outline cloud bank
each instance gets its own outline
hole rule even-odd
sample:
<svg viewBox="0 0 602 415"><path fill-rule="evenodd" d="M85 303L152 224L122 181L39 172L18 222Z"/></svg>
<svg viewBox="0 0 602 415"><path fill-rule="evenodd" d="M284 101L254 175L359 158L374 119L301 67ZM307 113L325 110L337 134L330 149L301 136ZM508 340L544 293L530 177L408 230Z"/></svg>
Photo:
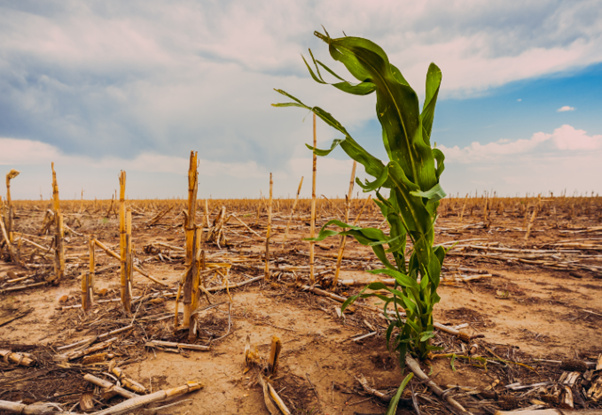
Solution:
<svg viewBox="0 0 602 415"><path fill-rule="evenodd" d="M484 144L474 142L463 148L456 146L450 148L440 146L446 157L446 164L449 168L443 176L444 188L452 193L471 192L496 191L499 195L508 196L553 192L557 195L566 190L570 195L574 192L585 193L599 190L599 178L602 174L602 135L589 135L586 131L575 128L569 125L562 125L551 133L537 132L528 139L509 140L504 139Z"/></svg>

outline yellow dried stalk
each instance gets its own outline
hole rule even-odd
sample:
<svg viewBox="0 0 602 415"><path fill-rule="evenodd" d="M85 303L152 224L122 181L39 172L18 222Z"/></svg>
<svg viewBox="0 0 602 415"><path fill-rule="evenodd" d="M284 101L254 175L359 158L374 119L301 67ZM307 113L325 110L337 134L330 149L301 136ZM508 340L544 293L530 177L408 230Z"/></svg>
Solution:
<svg viewBox="0 0 602 415"><path fill-rule="evenodd" d="M261 364L261 359L257 347L251 345L250 335L247 335L245 345L244 353L245 361L245 365L247 370L254 366Z"/></svg>
<svg viewBox="0 0 602 415"><path fill-rule="evenodd" d="M20 172L12 168L6 176L6 182L7 192L6 196L7 202L7 213L6 224L8 236L11 244L14 243L13 228L13 216L14 216L11 197L10 190L10 180L18 176Z"/></svg>
<svg viewBox="0 0 602 415"><path fill-rule="evenodd" d="M188 381L185 385L171 389L163 390L147 395L140 396L129 399L121 403L101 411L95 412L94 415L112 415L130 413L136 409L148 404L181 395L198 390L204 387L202 383L194 381Z"/></svg>
<svg viewBox="0 0 602 415"><path fill-rule="evenodd" d="M90 272L85 272L80 275L82 282L81 292L82 298L82 310L87 313L92 303L92 299L90 283Z"/></svg>
<svg viewBox="0 0 602 415"><path fill-rule="evenodd" d="M317 163L317 155L312 152L312 194L311 207L310 230L310 238L313 239L309 242L310 246L310 285L315 283L314 261L315 257L314 249L315 241L312 240L315 238L316 206L316 185ZM314 112L313 117L313 148L317 148L316 120L316 116Z"/></svg>
<svg viewBox="0 0 602 415"><path fill-rule="evenodd" d="M208 236L206 241L214 241L221 249L221 245L226 245L227 241L225 235L224 227L227 219L226 214L226 207L222 206L217 216L214 220Z"/></svg>
<svg viewBox="0 0 602 415"><path fill-rule="evenodd" d="M77 350L67 354L57 355L58 360L66 359L69 360L74 360L82 357L88 355L93 354L109 347L117 340L117 337L113 337L105 341L95 344L83 350Z"/></svg>
<svg viewBox="0 0 602 415"><path fill-rule="evenodd" d="M483 220L485 224L485 227L488 228L490 227L490 202L489 197L490 196L486 195L484 209L484 215Z"/></svg>
<svg viewBox="0 0 602 415"><path fill-rule="evenodd" d="M205 270L206 266L205 262L205 253L202 248L203 242L203 228L197 228L195 238L194 244L195 260L195 271L193 277L193 293L192 304L193 308L192 312L196 311L199 305L200 295L200 288L205 286L204 281L205 279L201 280L201 271Z"/></svg>
<svg viewBox="0 0 602 415"><path fill-rule="evenodd" d="M195 313L198 307L200 298L201 284L200 273L203 260L201 250L202 228L197 228L193 236L193 261L187 271L184 286L184 326L189 328L189 340L196 338L197 328Z"/></svg>
<svg viewBox="0 0 602 415"><path fill-rule="evenodd" d="M126 212L126 266L127 288L127 293L131 309L131 303L133 284L133 254L132 227L132 213L129 207Z"/></svg>
<svg viewBox="0 0 602 415"><path fill-rule="evenodd" d="M136 393L142 394L146 394L148 392L146 387L130 378L126 376L122 369L113 365L110 365L110 372L116 376L124 387Z"/></svg>
<svg viewBox="0 0 602 415"><path fill-rule="evenodd" d="M95 245L102 249L106 253L110 256L120 261L121 261L120 255L114 252L100 241L94 238ZM165 286L169 285L158 280L151 276L136 265L134 264L131 268L136 271L140 274L147 278L156 283Z"/></svg>
<svg viewBox="0 0 602 415"><path fill-rule="evenodd" d="M121 171L119 177L120 188L119 211L120 248L121 278L120 277L121 296L121 300L125 311L128 316L131 312L131 299L129 287L128 268L127 262L128 247L126 223L125 189L126 187L126 175L125 171Z"/></svg>
<svg viewBox="0 0 602 415"><path fill-rule="evenodd" d="M235 214L231 214L226 221L227 223L231 217L235 219L250 232L261 238L261 235L251 228L243 221L237 216Z"/></svg>
<svg viewBox="0 0 602 415"><path fill-rule="evenodd" d="M269 383L270 379L276 372L278 364L278 359L282 345L280 340L277 336L273 336L272 340L270 353L267 364L267 378L263 374L265 367L265 360L260 357L258 350L256 346L252 347L250 339L250 335L247 335L244 352L245 360L245 373L253 368L256 372L257 378L263 390L264 402L268 411L272 415L282 415L280 414L290 415L291 413L273 387Z"/></svg>
<svg viewBox="0 0 602 415"><path fill-rule="evenodd" d="M26 354L12 352L9 350L0 350L0 357L6 360L22 366L32 366L35 364L35 360L25 355Z"/></svg>
<svg viewBox="0 0 602 415"><path fill-rule="evenodd" d="M94 238L91 234L89 240L89 273L90 277L89 282L91 290L91 293L94 294L95 290L95 286L94 282L95 278L95 247Z"/></svg>
<svg viewBox="0 0 602 415"><path fill-rule="evenodd" d="M196 228L195 221L196 207L196 203L198 188L197 154L198 153L192 151L191 150L188 177L188 208L185 225L186 237L186 265L190 266L194 259L194 248L193 241Z"/></svg>
<svg viewBox="0 0 602 415"><path fill-rule="evenodd" d="M193 344L181 343L165 341L157 340L152 340L144 344L147 347L167 347L179 349L184 349L198 351L208 351L212 349L208 346Z"/></svg>
<svg viewBox="0 0 602 415"><path fill-rule="evenodd" d="M9 255L11 259L11 261L15 261L16 257L16 255L14 252L12 245L10 241L9 235L4 222L4 216L0 216L0 229L2 233L2 238L5 241Z"/></svg>
<svg viewBox="0 0 602 415"><path fill-rule="evenodd" d="M526 244L532 230L533 224L540 208L541 202L541 193L538 197L538 200L536 205L534 205L533 210L531 217L527 226L524 242Z"/></svg>
<svg viewBox="0 0 602 415"><path fill-rule="evenodd" d="M268 361L268 375L271 376L276 374L278 366L278 360L282 347L281 341L275 334L272 338L270 353Z"/></svg>
<svg viewBox="0 0 602 415"><path fill-rule="evenodd" d="M191 151L190 156L188 175L188 201L187 212L185 212L185 223L184 223L186 239L186 273L184 278L183 287L184 318L183 325L184 328L189 328L189 338L196 338L196 325L193 321L193 313L198 305L198 299L199 263L198 254L200 243L200 236L197 232L197 226L195 222L198 188L198 169L197 152ZM176 302L176 317L178 305Z"/></svg>
<svg viewBox="0 0 602 415"><path fill-rule="evenodd" d="M98 363L104 362L108 359L114 357L114 354L106 352L101 352L95 354L84 356L81 361L82 366L83 365L90 365Z"/></svg>
<svg viewBox="0 0 602 415"><path fill-rule="evenodd" d="M139 396L135 393L120 387L120 386L115 385L109 381L99 378L91 374L84 375L84 380L94 384L103 388L103 394L112 393L118 394L126 398L133 398Z"/></svg>
<svg viewBox="0 0 602 415"><path fill-rule="evenodd" d="M53 209L56 233L55 234L55 239L54 243L55 249L55 275L49 281L54 285L58 285L64 276L65 265L64 242L64 230L63 217L60 210L59 191L54 167L54 163L51 162L53 195Z"/></svg>
<svg viewBox="0 0 602 415"><path fill-rule="evenodd" d="M209 228L209 224L210 220L209 215L208 201L206 198L204 201L204 218L205 224L204 222L204 227Z"/></svg>
<svg viewBox="0 0 602 415"><path fill-rule="evenodd" d="M268 215L268 219L266 235L265 242L265 266L264 275L267 282L270 278L269 259L269 246L271 234L272 209L273 193L273 183L272 174L270 171L269 188Z"/></svg>
<svg viewBox="0 0 602 415"><path fill-rule="evenodd" d="M105 215L106 218L109 218L111 213L113 210L113 208L115 197L116 196L112 195L110 204L108 209Z"/></svg>

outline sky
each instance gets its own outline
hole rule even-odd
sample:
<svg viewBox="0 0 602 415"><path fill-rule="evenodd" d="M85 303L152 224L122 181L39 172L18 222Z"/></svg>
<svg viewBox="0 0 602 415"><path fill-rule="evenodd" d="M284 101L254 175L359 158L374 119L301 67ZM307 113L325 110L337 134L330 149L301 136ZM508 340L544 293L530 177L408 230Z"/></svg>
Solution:
<svg viewBox="0 0 602 415"><path fill-rule="evenodd" d="M270 105L284 100L273 88L282 89L333 114L365 148L382 159L385 155L375 111L375 95L355 97L312 81L301 58L310 48L316 57L346 75L345 69L329 57L327 46L312 34L324 26L332 36L364 36L382 47L422 99L426 70L432 61L442 69L443 79L431 138L447 157L441 183L448 195L495 193L499 196L550 194L589 195L602 190L602 0L524 0L520 2L493 0L384 0L371 2L355 0L160 1L72 0L0 0L0 175L15 169L21 172L11 183L12 199L49 199L52 193L50 164L54 162L62 199L109 199L118 187L119 171L127 171L127 198L186 198L189 154L197 150L199 161L199 198L255 198L268 195L270 171L274 178L274 197L294 197L301 177L305 177L301 197L311 196L311 153L304 145L312 141L312 115L298 108L275 108ZM352 162L339 150L318 161L317 194L329 197L343 196L347 191ZM323 124L317 124L318 146L325 148L340 135Z"/></svg>

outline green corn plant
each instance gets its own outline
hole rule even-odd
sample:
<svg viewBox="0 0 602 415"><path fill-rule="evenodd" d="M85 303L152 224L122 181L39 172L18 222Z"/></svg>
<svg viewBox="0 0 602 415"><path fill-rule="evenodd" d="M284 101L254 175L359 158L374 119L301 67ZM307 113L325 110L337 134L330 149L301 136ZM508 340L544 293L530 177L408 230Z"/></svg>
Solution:
<svg viewBox="0 0 602 415"><path fill-rule="evenodd" d="M357 95L376 93L376 114L382 128L382 140L389 159L386 163L366 151L332 115L319 107L310 107L297 98L280 89L275 90L292 101L273 105L279 107L299 107L309 110L345 137L333 141L330 149L324 150L308 146L316 155L325 156L339 145L348 156L362 165L370 179L355 181L367 192L374 191L377 197L376 202L388 224L388 234L376 228L364 228L333 220L326 223L315 240L320 240L333 235L349 235L362 244L370 246L384 267L370 272L394 278L395 283L392 288L379 281L369 284L357 295L351 297L342 305L343 310L359 298L376 297L384 301L383 309L389 324L386 333L387 345L399 352L400 362L403 367L407 351L423 359L432 348L429 341L433 336L433 307L440 299L437 293L445 251L443 247L434 245L434 228L439 202L445 195L438 181L444 168L444 155L439 149L431 147L430 141L436 103L442 76L440 69L434 63L428 68L424 103L420 112L418 97L398 68L391 64L384 50L371 41L360 37L333 38L325 31L313 33L328 45L330 55L336 61L341 62L358 82L348 82L319 60L309 50L312 66L303 58L311 77L318 83L329 84L346 93ZM321 75L324 71L337 80L333 83L327 83ZM341 228L339 232L329 229L332 225Z"/></svg>

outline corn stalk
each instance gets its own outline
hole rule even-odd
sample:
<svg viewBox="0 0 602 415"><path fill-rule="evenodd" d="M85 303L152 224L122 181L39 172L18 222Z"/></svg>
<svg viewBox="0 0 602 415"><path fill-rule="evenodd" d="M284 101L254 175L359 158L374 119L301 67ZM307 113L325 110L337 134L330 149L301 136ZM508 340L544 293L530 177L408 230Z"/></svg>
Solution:
<svg viewBox="0 0 602 415"><path fill-rule="evenodd" d="M315 59L310 49L311 65L303 58L311 76L317 83L328 84L321 74L322 69L337 79L331 85L344 92L356 95L376 94L376 113L382 128L382 138L389 160L384 162L367 152L332 115L319 107L311 107L283 90L275 90L292 101L273 105L279 107L293 106L309 110L343 135L343 139L334 140L330 149L322 150L308 145L315 155L326 156L338 145L354 160L363 165L365 171L374 180L355 180L365 192L376 192L376 202L388 224L388 234L379 229L358 227L336 220L328 221L315 240L320 240L333 235L346 235L354 237L360 243L370 246L383 265L382 269L369 271L396 279L393 288L381 282L371 283L358 294L349 298L343 305L343 309L361 297L376 296L384 301L384 311L389 323L386 334L387 342L399 352L402 366L407 350L423 358L430 351L429 340L433 335L433 307L440 299L437 292L445 249L434 246L434 227L439 200L445 195L439 183L439 178L444 168L444 155L440 150L431 147L430 140L436 102L441 80L441 70L432 63L427 72L425 101L421 111L416 93L380 47L369 40L357 37L332 38L326 33L315 32L316 36L328 44L330 54L333 59L342 63L360 83L353 83L346 81L323 63ZM343 228L339 233L328 228L333 225ZM393 317L387 312L390 307L394 310ZM412 242L411 247L406 246L408 238ZM377 290L385 290L387 294L382 294Z"/></svg>
<svg viewBox="0 0 602 415"><path fill-rule="evenodd" d="M8 174L7 172L6 179L6 185L7 191L6 195L7 203L7 210L6 225L8 236L10 241L10 245L14 243L14 238L13 221L14 215L11 196L10 189L10 181L14 178L18 176L20 172L12 168Z"/></svg>
<svg viewBox="0 0 602 415"><path fill-rule="evenodd" d="M131 232L131 211L126 208L125 200L126 178L126 171L121 171L119 176L120 190L119 208L120 250L120 259L121 267L120 271L121 299L126 314L129 315L131 311L132 283L132 265Z"/></svg>
<svg viewBox="0 0 602 415"><path fill-rule="evenodd" d="M54 276L50 278L50 282L54 285L58 285L64 276L65 268L64 237L64 230L63 217L60 209L59 190L56 176L56 172L54 168L54 163L51 163L53 196L53 210L55 225L54 247L55 249L55 272Z"/></svg>

